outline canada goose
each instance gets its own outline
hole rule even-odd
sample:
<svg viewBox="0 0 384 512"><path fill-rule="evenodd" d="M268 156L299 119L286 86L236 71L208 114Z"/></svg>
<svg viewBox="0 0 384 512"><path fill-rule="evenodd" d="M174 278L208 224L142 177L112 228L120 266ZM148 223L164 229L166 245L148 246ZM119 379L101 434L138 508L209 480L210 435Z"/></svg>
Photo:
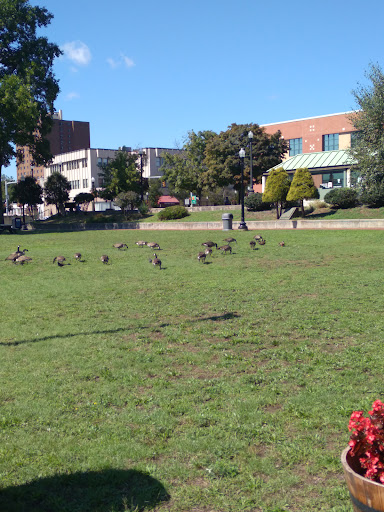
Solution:
<svg viewBox="0 0 384 512"><path fill-rule="evenodd" d="M200 244L202 245L209 248L216 247L217 249L217 244L211 241L207 241L207 242Z"/></svg>
<svg viewBox="0 0 384 512"><path fill-rule="evenodd" d="M202 261L204 262L202 263L205 263L206 253L204 252L199 252L197 258L199 262Z"/></svg>
<svg viewBox="0 0 384 512"><path fill-rule="evenodd" d="M58 256L53 259L53 263L57 262L59 266L63 266L63 262L67 260L66 259L64 256Z"/></svg>
<svg viewBox="0 0 384 512"><path fill-rule="evenodd" d="M156 249L161 250L159 244L157 243L152 242L149 242L145 244L152 249Z"/></svg>
<svg viewBox="0 0 384 512"><path fill-rule="evenodd" d="M263 240L263 237L259 234L258 234L254 236L254 239L258 241L261 240Z"/></svg>
<svg viewBox="0 0 384 512"><path fill-rule="evenodd" d="M153 267L159 266L160 271L161 269L161 260L156 256L158 255L154 254L154 258L149 260L149 262L153 264L155 266Z"/></svg>
<svg viewBox="0 0 384 512"><path fill-rule="evenodd" d="M101 263L108 264L109 260L109 259L108 255L102 255L100 259L103 262Z"/></svg>
<svg viewBox="0 0 384 512"><path fill-rule="evenodd" d="M256 241L255 240L251 240L249 243L250 247L251 245L252 250L254 250L256 245Z"/></svg>
<svg viewBox="0 0 384 512"><path fill-rule="evenodd" d="M279 246L285 247L283 246L285 246L285 242L284 241L280 241L282 242L279 242Z"/></svg>
<svg viewBox="0 0 384 512"><path fill-rule="evenodd" d="M113 244L113 247L118 249L120 250L125 248L128 249L128 248L127 244L123 243L115 243L117 244Z"/></svg>
<svg viewBox="0 0 384 512"><path fill-rule="evenodd" d="M76 260L77 261L81 261L81 253L76 253L75 252L74 257Z"/></svg>
<svg viewBox="0 0 384 512"><path fill-rule="evenodd" d="M207 256L211 255L212 257L212 248L207 247L204 252L205 252L206 257Z"/></svg>
<svg viewBox="0 0 384 512"><path fill-rule="evenodd" d="M229 243L229 244L233 242L236 242L237 243L236 239L235 239L231 237L225 239L222 241L225 241Z"/></svg>
<svg viewBox="0 0 384 512"><path fill-rule="evenodd" d="M136 242L136 246L137 244L139 247L143 247L148 244L146 243L148 242L143 241L140 241Z"/></svg>
<svg viewBox="0 0 384 512"><path fill-rule="evenodd" d="M265 245L266 241L263 239L259 239L258 241L259 245Z"/></svg>
<svg viewBox="0 0 384 512"><path fill-rule="evenodd" d="M10 254L5 260L13 261L20 256L24 255L25 252L28 252L28 249L24 249L23 251L20 251L20 246L18 246L18 250L15 252Z"/></svg>
<svg viewBox="0 0 384 512"><path fill-rule="evenodd" d="M217 247L217 250L221 250L223 254L226 254L228 251L231 255L232 253L232 247L229 245L223 245L225 246Z"/></svg>
<svg viewBox="0 0 384 512"><path fill-rule="evenodd" d="M27 262L32 261L32 258L23 254L19 256L12 262L16 264L19 263L22 265L25 263L29 263Z"/></svg>

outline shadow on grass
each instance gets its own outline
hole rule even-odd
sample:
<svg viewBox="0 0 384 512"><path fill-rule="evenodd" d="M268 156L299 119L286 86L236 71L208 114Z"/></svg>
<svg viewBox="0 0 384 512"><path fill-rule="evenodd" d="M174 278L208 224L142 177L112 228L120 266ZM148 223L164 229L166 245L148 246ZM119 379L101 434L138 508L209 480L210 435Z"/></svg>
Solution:
<svg viewBox="0 0 384 512"><path fill-rule="evenodd" d="M337 212L336 208L335 210L331 210L327 212L315 214L311 214L304 217L305 220L314 220L319 219L326 218L330 216L335 215Z"/></svg>
<svg viewBox="0 0 384 512"><path fill-rule="evenodd" d="M226 313L222 315L204 317L200 317L186 321L191 323L193 322L212 321L216 322L217 321L223 321L238 318L241 316L236 313ZM166 323L160 324L160 328L168 327L177 324Z"/></svg>
<svg viewBox="0 0 384 512"><path fill-rule="evenodd" d="M87 332L81 332L61 334L55 334L47 336L43 336L38 338L32 339L27 339L15 341L4 342L0 342L0 346L16 346L22 344L33 343L55 339L63 339L70 338L78 336L85 336L103 334L113 334L124 331L128 331L131 329L128 327L119 327L121 328L98 330ZM223 321L241 317L236 313L226 313L222 315L203 317L199 317L194 319L188 320L191 322L212 321ZM173 324L167 323L160 324L160 328L168 327ZM137 327L139 330L149 329L149 326Z"/></svg>
<svg viewBox="0 0 384 512"><path fill-rule="evenodd" d="M26 484L5 488L0 491L1 510L8 512L122 512L151 510L161 502L167 501L171 498L162 484L154 478L144 473L134 470L111 470L94 471L61 475L38 479Z"/></svg>
<svg viewBox="0 0 384 512"><path fill-rule="evenodd" d="M83 332L60 334L56 334L47 336L43 336L38 338L32 339L28 339L10 342L0 342L0 346L16 346L20 344L29 343L34 343L48 340L58 338L69 338L78 336L82 335L86 336L88 335L107 334L111 334L123 331L129 330L129 328L122 327L118 328L106 330L99 330L88 332ZM145 329L148 327L142 327L139 329Z"/></svg>

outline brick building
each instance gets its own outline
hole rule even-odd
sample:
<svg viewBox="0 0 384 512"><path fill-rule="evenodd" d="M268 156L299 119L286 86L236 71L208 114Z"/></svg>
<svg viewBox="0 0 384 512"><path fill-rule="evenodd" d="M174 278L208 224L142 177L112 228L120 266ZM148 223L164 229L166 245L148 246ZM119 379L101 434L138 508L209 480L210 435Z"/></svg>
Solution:
<svg viewBox="0 0 384 512"><path fill-rule="evenodd" d="M69 152L90 148L90 127L89 122L62 120L62 110L53 114L53 124L51 132L47 137L50 143L50 150L53 156ZM38 166L34 165L32 157L27 146L23 147L18 146L17 149L23 153L23 161L17 164L17 180L27 176L33 176L39 180L44 178L44 166Z"/></svg>
<svg viewBox="0 0 384 512"><path fill-rule="evenodd" d="M351 112L340 113L294 120L264 125L267 134L274 134L278 129L282 133L282 137L289 142L289 149L282 163L274 167L284 167L292 177L296 169L305 167L310 170L321 199L331 188L351 186L351 161L346 150L353 145L355 129L349 119ZM268 172L262 176L263 190L268 176Z"/></svg>

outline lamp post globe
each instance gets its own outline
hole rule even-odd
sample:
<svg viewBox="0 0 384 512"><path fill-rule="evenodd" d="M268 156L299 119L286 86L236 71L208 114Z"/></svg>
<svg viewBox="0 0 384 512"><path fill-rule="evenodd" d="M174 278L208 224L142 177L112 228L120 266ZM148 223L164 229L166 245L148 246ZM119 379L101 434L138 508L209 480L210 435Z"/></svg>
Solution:
<svg viewBox="0 0 384 512"><path fill-rule="evenodd" d="M241 148L239 152L240 163L241 171L241 193L240 191L241 199L241 221L238 227L239 230L248 230L248 228L245 222L244 217L244 164L245 152L244 148Z"/></svg>

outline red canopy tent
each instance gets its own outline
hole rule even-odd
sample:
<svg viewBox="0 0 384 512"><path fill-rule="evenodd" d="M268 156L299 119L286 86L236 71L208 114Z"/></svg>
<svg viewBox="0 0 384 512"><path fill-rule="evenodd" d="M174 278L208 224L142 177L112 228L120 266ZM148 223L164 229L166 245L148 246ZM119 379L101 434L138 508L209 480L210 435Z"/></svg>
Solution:
<svg viewBox="0 0 384 512"><path fill-rule="evenodd" d="M180 204L178 199L174 197L167 195L163 195L165 196L161 196L158 200L158 204L160 207L164 207L178 205Z"/></svg>

